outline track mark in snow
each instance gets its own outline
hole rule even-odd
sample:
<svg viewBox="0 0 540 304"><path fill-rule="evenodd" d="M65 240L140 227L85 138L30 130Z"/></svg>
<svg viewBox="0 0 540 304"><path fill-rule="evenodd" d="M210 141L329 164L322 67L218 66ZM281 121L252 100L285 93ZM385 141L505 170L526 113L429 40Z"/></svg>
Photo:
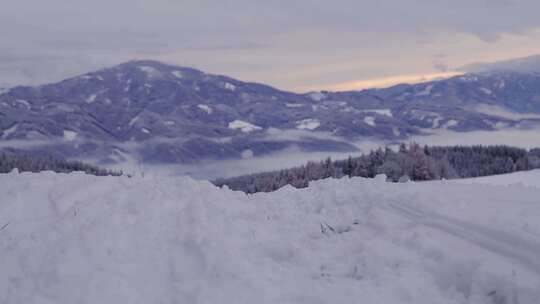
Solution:
<svg viewBox="0 0 540 304"><path fill-rule="evenodd" d="M0 231L4 230L6 228L10 225L10 222L8 222L5 224L1 227L0 226Z"/></svg>
<svg viewBox="0 0 540 304"><path fill-rule="evenodd" d="M512 259L518 262L523 266L540 274L540 243L531 243L515 235L485 227L433 213L427 213L403 204L393 203L389 205L393 210L418 224L433 228L483 248L504 257Z"/></svg>

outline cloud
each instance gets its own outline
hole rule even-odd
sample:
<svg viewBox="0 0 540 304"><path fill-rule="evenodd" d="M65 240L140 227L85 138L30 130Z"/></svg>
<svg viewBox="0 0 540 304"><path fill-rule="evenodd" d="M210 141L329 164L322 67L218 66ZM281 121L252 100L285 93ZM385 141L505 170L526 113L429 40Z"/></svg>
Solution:
<svg viewBox="0 0 540 304"><path fill-rule="evenodd" d="M433 64L433 68L438 71L443 72L447 72L449 69L448 65L445 63L441 61L434 61Z"/></svg>
<svg viewBox="0 0 540 304"><path fill-rule="evenodd" d="M312 131L293 129L285 129L269 128L264 135L260 140L263 141L292 141L315 140L330 140L338 142L347 142L346 139L335 135L330 132L316 131Z"/></svg>
<svg viewBox="0 0 540 304"><path fill-rule="evenodd" d="M533 55L530 56L514 59L505 60L488 63L475 63L464 66L458 69L467 72L478 72L476 73L499 71L527 72L540 72L540 55Z"/></svg>
<svg viewBox="0 0 540 304"><path fill-rule="evenodd" d="M462 74L464 73L458 72L448 71L450 72L441 72L426 74L416 74L398 75L390 77L376 78L371 79L367 80L363 80L340 83L327 86L323 87L330 91L344 91L357 90L371 88L383 88L398 84L405 83L416 83L430 81L447 78Z"/></svg>
<svg viewBox="0 0 540 304"><path fill-rule="evenodd" d="M192 46L185 47L186 50L207 51L215 51L238 50L254 50L258 49L267 48L271 46L269 44L250 42L242 42L244 43L230 44L232 43L226 44L212 44Z"/></svg>
<svg viewBox="0 0 540 304"><path fill-rule="evenodd" d="M540 28L540 19L536 17L540 8L540 2L536 0L405 0L401 1L389 0L369 1L365 0L313 1L288 0L262 1L240 0L215 1L207 0L180 1L166 0L107 0L79 1L51 0L45 1L20 0L3 2L0 17L0 84L35 84L54 81L93 69L137 58L164 59L170 62L202 68L209 71L267 83L288 89L315 84L387 77L409 73L425 73L445 70L452 58L434 63L424 60L433 52L461 52L480 58L479 49L487 43L496 44L507 35L528 36L533 29ZM464 36L476 38L472 47L461 45Z"/></svg>

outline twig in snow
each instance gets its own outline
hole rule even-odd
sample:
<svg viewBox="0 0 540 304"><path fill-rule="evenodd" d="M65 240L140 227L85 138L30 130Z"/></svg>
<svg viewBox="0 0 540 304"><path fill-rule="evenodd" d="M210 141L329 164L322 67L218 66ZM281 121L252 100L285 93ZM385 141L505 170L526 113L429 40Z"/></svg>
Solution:
<svg viewBox="0 0 540 304"><path fill-rule="evenodd" d="M10 222L7 223L0 228L0 231L4 230L6 228L10 225Z"/></svg>
<svg viewBox="0 0 540 304"><path fill-rule="evenodd" d="M326 234L327 232L327 230L329 230L334 233L336 233L336 231L333 227L328 224L329 223L324 222L324 224L322 223L320 223L321 233Z"/></svg>
<svg viewBox="0 0 540 304"><path fill-rule="evenodd" d="M328 229L334 233L337 231L331 226L327 223L325 221L325 225L326 225Z"/></svg>

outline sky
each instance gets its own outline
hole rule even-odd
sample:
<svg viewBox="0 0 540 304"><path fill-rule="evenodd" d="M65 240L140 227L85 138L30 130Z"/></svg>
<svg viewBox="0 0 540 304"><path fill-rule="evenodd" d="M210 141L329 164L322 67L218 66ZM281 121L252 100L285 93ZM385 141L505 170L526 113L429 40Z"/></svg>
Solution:
<svg viewBox="0 0 540 304"><path fill-rule="evenodd" d="M374 1L356 0L312 1L202 0L191 1L175 0L95 0L90 1L68 0L0 0L0 87L54 82L68 77L135 59L152 59L200 69L210 73L223 74L243 80L266 83L282 89L300 92L319 90L347 90L386 86L403 82L416 82L454 75L482 63L496 62L540 54L540 0L382 0Z"/></svg>

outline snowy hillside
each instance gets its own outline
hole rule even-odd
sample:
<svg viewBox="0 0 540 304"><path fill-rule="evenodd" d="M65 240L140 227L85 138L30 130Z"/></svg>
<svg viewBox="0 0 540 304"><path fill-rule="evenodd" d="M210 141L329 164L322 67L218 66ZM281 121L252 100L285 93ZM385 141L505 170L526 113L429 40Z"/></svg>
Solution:
<svg viewBox="0 0 540 304"><path fill-rule="evenodd" d="M97 177L81 174L14 174L0 175L0 270L0 303L277 303L422 303L529 304L540 303L540 187L471 185L448 182L389 184L380 180L355 179L329 180L315 183L306 190L283 189L274 193L249 196L216 188L208 183L184 178L133 177ZM539 179L540 171L521 175L527 179Z"/></svg>

